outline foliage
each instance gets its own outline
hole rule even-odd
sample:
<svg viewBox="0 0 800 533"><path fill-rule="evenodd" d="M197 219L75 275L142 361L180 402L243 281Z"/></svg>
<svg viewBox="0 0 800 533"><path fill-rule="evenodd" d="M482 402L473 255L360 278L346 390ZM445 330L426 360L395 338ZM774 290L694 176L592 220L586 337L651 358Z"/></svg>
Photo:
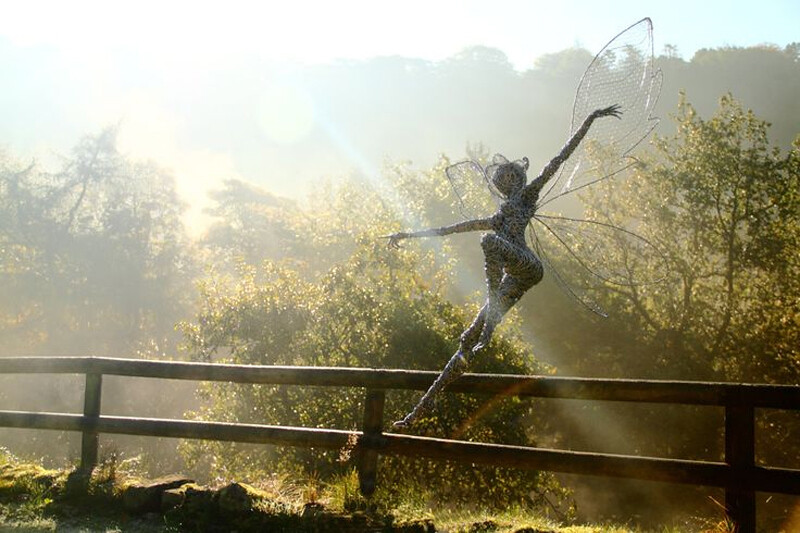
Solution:
<svg viewBox="0 0 800 533"><path fill-rule="evenodd" d="M609 285L595 292L595 297L610 314L608 321L589 319L577 324L568 338L554 341L579 374L614 377L797 384L800 378L800 256L797 249L800 242L800 143L786 153L769 144L767 124L728 95L721 99L718 113L704 120L686 100L681 103L676 117L677 133L673 138L657 138L654 151L635 169L634 174L613 189L599 187L587 202L589 215L632 228L660 247L668 266L668 277L659 284L627 287ZM664 456L719 460L724 452L721 446L722 424L718 414L709 409L645 405L628 409L615 419L616 431L625 435L624 451ZM758 459L772 465L795 466L800 462L796 445L800 428L796 414L768 410L757 417ZM588 440L580 422L551 421L573 445ZM659 261L628 263L633 276L647 279ZM614 243L603 252L630 259L629 250ZM595 420L611 409L594 405L589 410Z"/></svg>
<svg viewBox="0 0 800 533"><path fill-rule="evenodd" d="M24 167L7 157L0 160L0 275L3 280L0 299L0 337L5 351L30 353L101 352L129 353L146 340L170 337L171 321L177 321L183 311L186 277L190 273L187 244L180 219L183 207L176 194L172 177L152 164L130 161L116 150L116 129L108 129L93 137L85 137L55 172L46 171L34 162Z"/></svg>
<svg viewBox="0 0 800 533"><path fill-rule="evenodd" d="M648 163L639 167L624 191L593 198L592 209L608 219L623 217L635 221L637 231L658 245L667 260L669 275L665 283L607 291L604 302L618 316L626 316L618 326L626 331L625 338L640 342L646 347L636 358L619 352L617 362L625 361L625 374L694 379L796 383L800 372L800 353L796 350L800 339L800 263L797 252L800 241L800 179L798 146L785 155L768 143L767 124L745 110L729 95L721 99L719 112L709 120L703 120L686 101L682 102L677 118L678 134L674 139L661 138L656 142L657 153ZM613 246L609 253L623 253L627 250ZM631 268L653 268L653 265L631 264Z"/></svg>
<svg viewBox="0 0 800 533"><path fill-rule="evenodd" d="M172 176L152 163L133 160L116 150L116 130L111 128L81 140L71 153L47 168L36 161L24 165L0 153L0 356L39 355L111 355L119 357L150 356L173 352L177 337L174 324L189 313L195 252L180 219L184 208L178 197ZM5 376L0 396L33 411L71 411L82 384L66 376ZM2 443L31 456L54 458L60 463L74 451L78 443L69 433L3 432ZM153 385L122 389L107 387L103 402L106 409L137 407L135 413L141 416L144 407L160 404L162 416L178 415L179 399L152 393Z"/></svg>
<svg viewBox="0 0 800 533"><path fill-rule="evenodd" d="M204 247L212 252L215 263L233 263L239 259L251 264L256 264L265 259L276 259L284 257L297 257L298 251L293 247L299 243L291 225L285 223L291 219L287 213L297 210L292 202L275 196L250 184L237 180L226 180L221 190L213 191L209 195L214 205L206 210L215 220L204 237Z"/></svg>
<svg viewBox="0 0 800 533"><path fill-rule="evenodd" d="M482 278L480 249L470 237L420 242L397 254L387 255L378 236L400 229L450 223L458 218L455 201L441 170L451 161L444 156L428 171L414 171L409 163L391 164L380 187L367 179L321 184L304 203L284 200L245 182L229 181L212 196L214 224L204 239L191 244L180 221L183 208L169 173L153 164L135 161L117 151L113 128L83 140L51 170L0 151L0 350L7 354L101 353L126 355L152 340L147 355L162 354L175 321L186 315L197 262L211 263L216 271L202 283L198 318L182 326L188 352L195 358L260 363L361 365L439 369L455 348L455 340L475 309L448 304L473 298ZM665 284L629 289L609 287L595 296L612 315L605 322L583 313L545 280L521 303L503 338L481 360L484 370L540 372L519 340L521 328L565 374L797 383L800 318L798 291L798 185L800 146L780 152L797 132L798 45L781 50L769 46L700 51L691 61L661 57L666 82L661 101L666 108L684 86L694 102L679 104L676 136L658 139L655 151L617 193L593 197L590 209L613 222L626 223L661 246L673 273ZM330 121L367 154L391 152L426 160L432 146L455 152L466 140L487 139L513 157L527 155L535 162L553 154L563 140L549 125L565 124L574 84L592 55L577 48L542 58L533 69L518 74L497 51L477 47L438 65L394 57L308 72L313 87L331 89ZM361 398L352 391L332 391L223 386L204 389L206 404L196 415L222 420L358 426ZM687 410L632 409L622 427L605 428L600 445L623 444L631 451L718 459L718 416L697 415L698 438L687 426ZM562 409L530 416L527 405L509 402L468 430L476 437L516 442L547 438L579 448L597 424L599 408L578 422L558 420ZM276 452L285 465L324 477L345 471L334 457L293 450L274 452L251 446L207 444L186 450L197 461L206 450L211 470L221 476L272 468ZM521 494L524 483L545 483L543 476L514 485L513 475L490 470L455 473L454 466L407 461L383 468L385 473L426 479L428 468L437 468L436 498L461 497L440 491L443 486L509 484L508 493ZM772 412L759 412L759 458L796 466L797 420ZM437 418L428 421L430 434L449 434L479 408L480 399L448 397ZM396 102L422 91L427 96L418 109L431 120L424 135L412 115L391 116ZM364 101L361 83L374 95L371 73L380 72L395 91ZM25 389L56 411L63 395L48 385ZM309 147L300 143L272 154L296 165L299 158L309 158ZM348 105L382 119L357 129L347 119ZM716 114L706 121L722 87L733 89L758 115L726 96ZM391 395L386 419L401 414L417 395ZM409 136L424 139L422 153L406 147ZM3 400L16 397L9 387L1 387ZM294 402L303 400L308 409L295 413ZM525 431L509 420L535 424ZM419 483L419 501L431 487ZM250 113L243 101L233 112ZM771 130L760 116L777 123ZM32 438L23 444L31 454Z"/></svg>

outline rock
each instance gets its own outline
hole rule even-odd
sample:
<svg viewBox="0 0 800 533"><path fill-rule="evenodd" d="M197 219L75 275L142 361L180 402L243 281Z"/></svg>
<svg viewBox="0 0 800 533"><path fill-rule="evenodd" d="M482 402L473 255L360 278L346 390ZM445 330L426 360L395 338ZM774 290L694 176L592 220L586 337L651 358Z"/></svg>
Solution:
<svg viewBox="0 0 800 533"><path fill-rule="evenodd" d="M316 516L324 512L324 507L322 504L315 502L309 502L304 505L303 510L301 516L304 518L311 518Z"/></svg>
<svg viewBox="0 0 800 533"><path fill-rule="evenodd" d="M135 514L141 514L149 512L159 512L161 508L162 495L164 491L179 487L194 481L183 476L175 475L156 479L144 484L133 484L129 486L124 490L122 499L123 503L123 507L128 513Z"/></svg>
<svg viewBox="0 0 800 533"><path fill-rule="evenodd" d="M254 504L269 497L266 493L247 484L234 482L222 488L218 492L218 502L220 511L233 514L250 512L254 510Z"/></svg>
<svg viewBox="0 0 800 533"><path fill-rule="evenodd" d="M49 470L34 464L26 464L14 465L6 464L0 466L0 480L11 484L25 480L33 482L43 487L48 487L53 485L58 479L62 479L64 476L62 472L55 470Z"/></svg>
<svg viewBox="0 0 800 533"><path fill-rule="evenodd" d="M194 483L187 483L175 488L165 490L161 496L161 511L166 512L175 508L180 507L184 504L186 497L186 491L190 488L195 491L201 491L205 488Z"/></svg>
<svg viewBox="0 0 800 533"><path fill-rule="evenodd" d="M385 528L387 531L407 533L434 533L437 531L433 520L429 518L424 518L422 519L416 519L405 521L394 522L393 520L387 523Z"/></svg>
<svg viewBox="0 0 800 533"><path fill-rule="evenodd" d="M485 521L473 523L468 529L469 533L492 532L496 531L499 527L497 523L493 520L485 520Z"/></svg>
<svg viewBox="0 0 800 533"><path fill-rule="evenodd" d="M160 507L162 512L166 512L175 508L182 506L185 498L185 491L181 489L186 485L179 488L166 490L162 493Z"/></svg>
<svg viewBox="0 0 800 533"><path fill-rule="evenodd" d="M166 496L168 501L172 498L179 498L182 492L182 503L178 506L173 508L166 513L169 521L180 526L180 530L195 531L232 531L237 528L229 527L227 529L218 527L220 518L217 492L209 488L193 484L188 484L170 491L170 496Z"/></svg>
<svg viewBox="0 0 800 533"><path fill-rule="evenodd" d="M184 491L184 499L182 507L185 512L190 514L209 515L216 514L216 502L215 500L216 492L206 487L199 486L194 484L189 484Z"/></svg>

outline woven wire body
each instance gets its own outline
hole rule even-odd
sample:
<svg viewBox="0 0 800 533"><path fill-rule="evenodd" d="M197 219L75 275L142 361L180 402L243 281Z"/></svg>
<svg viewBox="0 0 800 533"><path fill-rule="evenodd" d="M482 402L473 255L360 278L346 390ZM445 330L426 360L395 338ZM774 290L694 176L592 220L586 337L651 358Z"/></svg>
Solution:
<svg viewBox="0 0 800 533"><path fill-rule="evenodd" d="M439 392L459 377L467 370L471 356L489 343L493 332L504 316L522 297L526 291L541 281L543 277L543 265L525 242L525 229L533 213L532 206L524 204L523 197L519 195L506 201L491 219L494 232L482 235L481 243L485 258L484 263L487 287L487 299L475 318L460 337L459 349L450 360L434 383L414 408L403 420L396 423L396 427L403 427L412 423L431 409Z"/></svg>
<svg viewBox="0 0 800 533"><path fill-rule="evenodd" d="M400 233L389 236L389 246L396 246L400 239L415 237L440 236L470 231L490 231L481 237L487 288L487 299L475 318L460 337L459 347L439 376L408 415L394 424L397 429L407 427L430 410L439 392L465 372L472 356L489 343L494 330L504 316L522 297L530 289L543 279L543 265L527 244L525 234L527 226L536 211L539 195L542 189L574 151L585 136L594 120L604 116L620 117L617 105L592 112L556 156L546 165L535 179L526 185L527 159L510 163L501 156L495 156L502 162L489 166L490 172L480 170L489 183L504 199L496 213L489 218L468 220L453 225L410 233Z"/></svg>

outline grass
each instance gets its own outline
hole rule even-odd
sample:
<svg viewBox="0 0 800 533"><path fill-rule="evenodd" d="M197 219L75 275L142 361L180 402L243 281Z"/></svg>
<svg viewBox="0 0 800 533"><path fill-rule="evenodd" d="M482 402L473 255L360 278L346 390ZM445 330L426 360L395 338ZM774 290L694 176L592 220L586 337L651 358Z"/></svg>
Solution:
<svg viewBox="0 0 800 533"><path fill-rule="evenodd" d="M135 462L118 463L113 457L105 461L87 478L74 471L47 470L38 465L23 463L0 447L0 532L88 531L142 533L160 531L235 529L239 531L340 531L445 531L455 533L681 533L689 532L724 533L732 531L724 521L701 523L683 528L666 527L647 531L619 525L565 525L527 509L512 509L499 513L486 510L431 507L429 501L407 501L399 505L388 505L382 502L395 500L381 497L380 491L369 500L359 493L357 473L352 471L329 483L322 483L315 475L300 481L284 475L271 475L254 484L259 499L251 509L245 509L242 517L224 517L230 522L220 523L217 516L211 517L201 505L201 515L170 511L163 515L154 513L130 517L120 504L125 487L136 481Z"/></svg>

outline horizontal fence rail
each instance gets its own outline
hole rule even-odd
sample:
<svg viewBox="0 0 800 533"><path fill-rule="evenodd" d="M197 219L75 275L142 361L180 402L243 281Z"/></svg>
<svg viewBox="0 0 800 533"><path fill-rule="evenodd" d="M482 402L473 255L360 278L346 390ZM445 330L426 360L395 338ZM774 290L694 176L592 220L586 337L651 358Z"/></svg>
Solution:
<svg viewBox="0 0 800 533"><path fill-rule="evenodd" d="M358 387L371 389L426 390L440 373L430 371L368 369L362 368L241 365L171 361L138 360L96 357L0 357L0 374L18 373L93 374L201 381L217 381L253 384ZM722 406L731 405L750 405L757 408L800 409L800 387L787 385L585 378L483 374L465 374L447 387L448 392L458 392L551 398Z"/></svg>
<svg viewBox="0 0 800 533"><path fill-rule="evenodd" d="M495 444L476 443L435 438L393 434L383 434L377 437L364 437L363 432L355 431L215 422L183 421L164 419L101 416L95 421L81 415L54 413L37 413L0 411L0 427L33 428L72 431L93 431L101 433L225 441L333 449L341 449L349 446L353 436L358 437L361 445L384 454L454 460L498 466L579 474L605 476L720 487L739 486L742 480L724 463L568 451ZM747 476L756 491L800 494L797 471L754 466Z"/></svg>
<svg viewBox="0 0 800 533"><path fill-rule="evenodd" d="M374 490L378 455L402 455L517 468L720 487L726 489L726 510L741 532L755 531L755 491L800 495L800 470L755 465L754 408L800 410L800 387L785 385L575 378L473 374L464 375L448 387L448 391L491 395L715 406L725 407L725 463L556 450L382 433L385 389L427 390L438 372L321 367L258 366L168 361L149 361L92 357L0 357L0 374L85 374L84 414L0 411L0 427L31 428L82 432L82 467L92 467L96 462L99 433L214 440L339 449L357 444L359 455L358 466L362 491L370 495ZM362 431L110 416L101 415L102 375L280 385L356 387L367 389Z"/></svg>

